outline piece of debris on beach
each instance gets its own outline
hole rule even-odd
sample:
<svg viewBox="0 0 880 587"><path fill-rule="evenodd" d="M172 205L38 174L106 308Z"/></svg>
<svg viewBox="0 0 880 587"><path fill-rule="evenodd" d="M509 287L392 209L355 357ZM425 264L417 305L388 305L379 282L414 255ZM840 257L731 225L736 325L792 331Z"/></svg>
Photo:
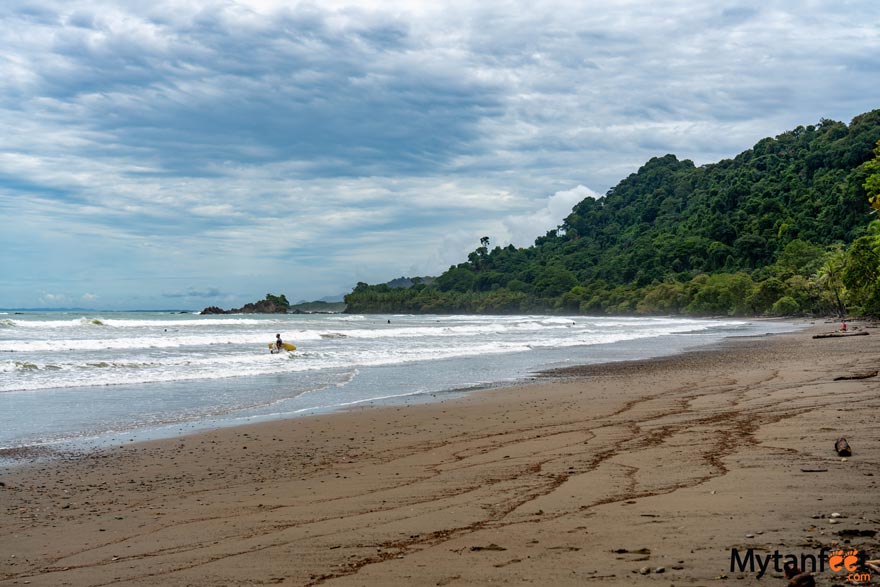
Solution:
<svg viewBox="0 0 880 587"><path fill-rule="evenodd" d="M878 376L878 371L874 371L844 376L835 377L833 381L852 380L857 380L871 378Z"/></svg>
<svg viewBox="0 0 880 587"><path fill-rule="evenodd" d="M821 334L817 334L812 337L813 339L836 338L840 337L861 336L865 336L871 334L866 331L859 331L857 332L834 332Z"/></svg>

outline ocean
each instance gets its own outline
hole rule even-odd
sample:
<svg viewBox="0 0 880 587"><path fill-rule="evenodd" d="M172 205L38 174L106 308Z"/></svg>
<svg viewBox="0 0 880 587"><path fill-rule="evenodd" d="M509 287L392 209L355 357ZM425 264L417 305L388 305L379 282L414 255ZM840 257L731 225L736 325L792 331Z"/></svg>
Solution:
<svg viewBox="0 0 880 587"><path fill-rule="evenodd" d="M527 316L351 315L209 315L167 312L0 312L0 448L45 447L74 450L178 435L216 427L329 412L359 406L430 402L526 380L541 370L564 366L646 358L671 354L731 337L786 332L801 328L798 324L774 321L718 319ZM268 347L277 333L298 347L294 353L271 354Z"/></svg>

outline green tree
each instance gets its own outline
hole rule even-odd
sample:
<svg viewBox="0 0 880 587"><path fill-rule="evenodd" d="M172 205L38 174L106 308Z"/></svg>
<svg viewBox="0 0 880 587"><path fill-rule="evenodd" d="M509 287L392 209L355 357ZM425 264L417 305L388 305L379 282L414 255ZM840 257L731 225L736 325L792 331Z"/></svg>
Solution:
<svg viewBox="0 0 880 587"><path fill-rule="evenodd" d="M847 252L846 263L841 275L841 280L847 291L849 301L861 311L865 313L876 314L880 309L880 264L880 244L877 237L873 235L861 237L852 243Z"/></svg>
<svg viewBox="0 0 880 587"><path fill-rule="evenodd" d="M799 239L794 239L786 245L779 255L776 264L776 272L780 277L785 277L797 274L809 275L815 272L818 268L824 256L823 247L812 244Z"/></svg>
<svg viewBox="0 0 880 587"><path fill-rule="evenodd" d="M276 307L285 309L285 310L289 309L290 305L284 294L278 296L268 293L265 298L266 301L273 303Z"/></svg>
<svg viewBox="0 0 880 587"><path fill-rule="evenodd" d="M704 315L748 315L754 311L747 302L752 293L754 284L748 274L741 272L734 274L717 274L708 276L704 279L696 280L692 283L696 291L686 309L689 313Z"/></svg>
<svg viewBox="0 0 880 587"><path fill-rule="evenodd" d="M836 246L831 249L816 275L816 280L820 287L830 294L833 298L835 310L839 317L845 316L846 312L846 307L844 303L845 295L845 287L843 281L843 273L846 266L846 253L842 247Z"/></svg>
<svg viewBox="0 0 880 587"><path fill-rule="evenodd" d="M774 315L781 316L791 316L800 313L800 308L796 300L789 296L782 297L774 303L771 310Z"/></svg>
<svg viewBox="0 0 880 587"><path fill-rule="evenodd" d="M765 313L771 310L776 302L786 294L786 284L776 277L772 277L757 284L748 299L748 304L756 313Z"/></svg>
<svg viewBox="0 0 880 587"><path fill-rule="evenodd" d="M876 210L880 210L880 140L874 150L875 158L865 163L863 167L869 174L863 185L866 191L871 206Z"/></svg>
<svg viewBox="0 0 880 587"><path fill-rule="evenodd" d="M535 281L534 286L536 291L541 295L545 297L555 297L560 296L574 287L578 284L577 279L573 273L563 268L554 266L541 268Z"/></svg>

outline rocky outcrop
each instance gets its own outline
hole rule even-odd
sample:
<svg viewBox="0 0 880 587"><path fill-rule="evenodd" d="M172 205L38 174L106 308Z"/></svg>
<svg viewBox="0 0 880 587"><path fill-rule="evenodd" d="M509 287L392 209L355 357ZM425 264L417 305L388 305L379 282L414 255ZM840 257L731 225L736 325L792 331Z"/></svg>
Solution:
<svg viewBox="0 0 880 587"><path fill-rule="evenodd" d="M247 314L256 313L264 314L287 313L287 307L279 305L269 300L263 300L255 303L249 303L241 308L229 311L232 313L243 313Z"/></svg>
<svg viewBox="0 0 880 587"><path fill-rule="evenodd" d="M255 303L249 303L240 308L227 310L224 310L216 306L211 306L204 308L201 312L202 315L216 314L287 314L287 307L282 304L278 304L271 300L262 300Z"/></svg>

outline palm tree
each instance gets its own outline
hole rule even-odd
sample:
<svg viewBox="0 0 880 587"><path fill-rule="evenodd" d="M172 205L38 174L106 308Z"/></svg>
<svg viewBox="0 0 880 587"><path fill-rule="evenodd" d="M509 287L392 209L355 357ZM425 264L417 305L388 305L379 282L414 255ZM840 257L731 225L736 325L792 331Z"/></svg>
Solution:
<svg viewBox="0 0 880 587"><path fill-rule="evenodd" d="M846 315L846 307L843 300L845 296L845 287L842 280L842 276L846 265L846 254L840 245L835 245L829 252L825 261L814 276L816 283L823 289L831 293L834 298L838 316L842 317Z"/></svg>

